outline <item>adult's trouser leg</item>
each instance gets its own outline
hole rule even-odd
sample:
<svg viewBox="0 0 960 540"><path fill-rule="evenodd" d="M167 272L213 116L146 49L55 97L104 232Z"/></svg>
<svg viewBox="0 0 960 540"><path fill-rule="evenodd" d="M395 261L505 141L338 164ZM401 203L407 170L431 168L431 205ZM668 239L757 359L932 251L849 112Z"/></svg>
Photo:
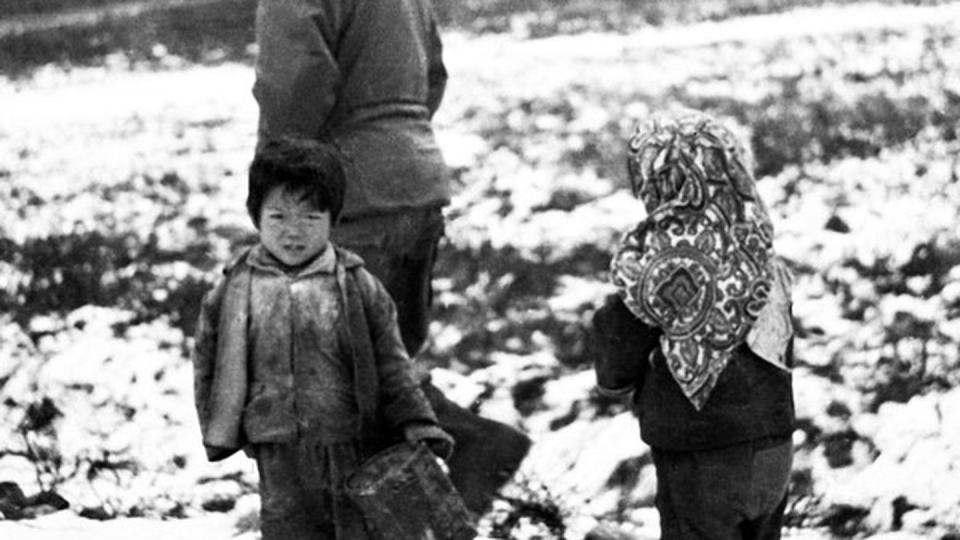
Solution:
<svg viewBox="0 0 960 540"><path fill-rule="evenodd" d="M413 210L341 223L332 233L332 241L362 256L367 269L382 281L396 303L401 334L408 352L412 358L419 352L428 335L432 297L432 272L437 256L437 246L445 228L441 208ZM484 512L496 492L518 469L531 444L529 437L511 426L481 417L449 400L430 381L428 375L422 379L423 389L438 417L439 423L456 440L456 447L448 462L451 480L460 492L469 509L479 514Z"/></svg>

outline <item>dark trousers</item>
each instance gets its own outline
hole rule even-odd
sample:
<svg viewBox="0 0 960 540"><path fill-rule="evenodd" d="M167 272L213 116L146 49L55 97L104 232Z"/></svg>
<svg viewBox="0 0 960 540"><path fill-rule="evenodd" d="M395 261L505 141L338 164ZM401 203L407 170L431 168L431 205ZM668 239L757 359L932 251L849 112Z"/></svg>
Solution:
<svg viewBox="0 0 960 540"><path fill-rule="evenodd" d="M346 478L357 469L359 458L359 447L357 443L344 443L332 445L322 445L315 440L306 439L291 443L264 443L252 445L252 451L256 459L260 478L261 516L262 540L365 540L372 537L361 512L346 495L343 488Z"/></svg>
<svg viewBox="0 0 960 540"><path fill-rule="evenodd" d="M432 270L436 260L438 243L444 232L444 220L441 208L425 208L343 222L332 230L332 241L362 256L368 270L382 281L397 306L398 321L404 345L412 358L419 352L428 335L432 297ZM496 492L516 471L532 443L526 435L510 426L481 417L448 400L439 389L432 385L428 377L423 380L423 389L437 416L440 424L456 441L454 452L448 461L451 481L460 492L468 508L478 514L483 513Z"/></svg>
<svg viewBox="0 0 960 540"><path fill-rule="evenodd" d="M444 232L444 220L441 209L437 207L412 210L379 216L361 218L341 223L330 232L333 242L354 252L363 258L365 268L382 282L396 304L400 331L405 346L411 358L419 352L428 335L432 297L432 271L436 259L438 243Z"/></svg>
<svg viewBox="0 0 960 540"><path fill-rule="evenodd" d="M786 493L792 462L792 442L786 437L748 442L721 448L701 451L681 452L652 449L658 484L656 503L661 518L661 540L778 540L781 536L781 525L786 502Z"/></svg>

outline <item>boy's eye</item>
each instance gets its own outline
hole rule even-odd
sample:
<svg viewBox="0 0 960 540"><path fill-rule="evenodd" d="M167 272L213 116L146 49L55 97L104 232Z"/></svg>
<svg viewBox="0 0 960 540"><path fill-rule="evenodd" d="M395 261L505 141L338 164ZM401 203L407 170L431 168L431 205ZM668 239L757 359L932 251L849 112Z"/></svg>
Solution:
<svg viewBox="0 0 960 540"><path fill-rule="evenodd" d="M284 218L283 214L278 212L268 212L266 215L268 219L275 220L279 220Z"/></svg>
<svg viewBox="0 0 960 540"><path fill-rule="evenodd" d="M313 221L318 221L323 219L323 215L321 214L309 214L306 216L308 220Z"/></svg>

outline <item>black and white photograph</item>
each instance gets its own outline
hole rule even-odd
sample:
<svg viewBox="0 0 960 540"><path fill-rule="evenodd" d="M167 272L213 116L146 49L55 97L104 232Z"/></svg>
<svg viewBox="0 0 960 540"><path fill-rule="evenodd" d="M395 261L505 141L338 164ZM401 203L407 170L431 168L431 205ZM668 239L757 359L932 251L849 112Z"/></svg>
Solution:
<svg viewBox="0 0 960 540"><path fill-rule="evenodd" d="M0 540L960 540L960 0L0 0Z"/></svg>

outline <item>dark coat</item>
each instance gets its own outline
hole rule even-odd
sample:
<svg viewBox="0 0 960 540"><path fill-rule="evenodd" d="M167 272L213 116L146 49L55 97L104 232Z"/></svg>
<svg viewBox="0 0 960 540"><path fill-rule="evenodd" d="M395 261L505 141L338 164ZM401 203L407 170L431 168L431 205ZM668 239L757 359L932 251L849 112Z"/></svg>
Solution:
<svg viewBox="0 0 960 540"><path fill-rule="evenodd" d="M211 459L223 459L250 442L288 442L295 439L298 432L295 412L288 409L293 401L278 399L293 392L293 376L273 378L270 384L276 388L257 388L257 394L279 397L270 407L258 407L261 413L270 416L245 423L243 417L251 399L249 386L247 332L251 270L246 253L225 269L225 277L204 299L197 329L194 353L195 397L204 443ZM343 343L349 344L347 361L353 366L355 393L360 414L359 433L365 448L372 453L402 435L402 426L408 422L436 425L436 417L412 375L412 368L399 335L394 304L379 281L363 268L361 259L350 252L337 248L336 274L347 323L340 327L345 334ZM269 432L247 433L251 426L269 426Z"/></svg>
<svg viewBox="0 0 960 540"><path fill-rule="evenodd" d="M640 422L641 437L650 446L666 450L691 451L715 448L758 439L790 436L795 426L791 373L761 359L744 343L734 350L731 360L719 377L717 384L701 410L697 411L684 395L668 369L659 342L661 331L642 322L629 311L618 296L611 295L594 316L593 323L597 346L595 367L600 392L612 396L633 395L633 403ZM793 362L792 337L785 358L789 368Z"/></svg>
<svg viewBox="0 0 960 540"><path fill-rule="evenodd" d="M441 56L441 43L430 0L274 0L258 2L256 36L259 47L254 94L260 109L259 139L287 134L312 139L322 136L334 142L346 156L347 189L342 219L390 213L404 209L440 206L449 200L449 174L429 123L443 96L447 75Z"/></svg>

